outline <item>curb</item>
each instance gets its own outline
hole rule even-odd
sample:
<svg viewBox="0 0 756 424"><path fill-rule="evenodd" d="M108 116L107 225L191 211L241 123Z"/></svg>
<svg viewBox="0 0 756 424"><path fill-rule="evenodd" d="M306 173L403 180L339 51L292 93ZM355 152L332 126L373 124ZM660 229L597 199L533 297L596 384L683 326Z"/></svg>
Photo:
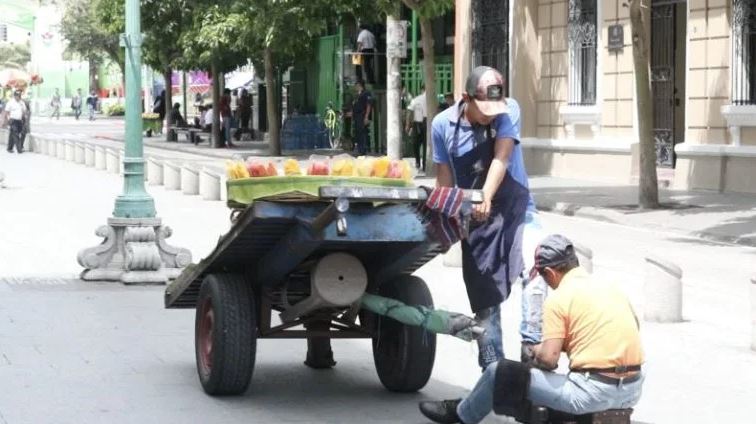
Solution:
<svg viewBox="0 0 756 424"><path fill-rule="evenodd" d="M536 202L536 207L539 211L557 214L572 217L577 217L629 227L640 228L639 225L628 224L625 215L612 209L592 206L585 206L572 203L563 202L541 203ZM756 237L743 237L731 236L702 231L690 231L678 228L652 224L642 226L642 228L649 228L677 233L686 236L714 242L718 243L738 245L748 247L756 247Z"/></svg>

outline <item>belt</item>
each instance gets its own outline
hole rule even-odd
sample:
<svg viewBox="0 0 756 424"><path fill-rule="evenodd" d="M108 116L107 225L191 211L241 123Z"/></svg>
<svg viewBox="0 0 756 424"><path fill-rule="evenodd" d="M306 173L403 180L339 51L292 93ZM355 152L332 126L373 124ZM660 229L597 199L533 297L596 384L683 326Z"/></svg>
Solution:
<svg viewBox="0 0 756 424"><path fill-rule="evenodd" d="M617 385L636 382L640 379L641 375L642 374L638 373L628 377L619 377L621 378L610 377L602 374L589 372L586 373L588 378L607 384L612 385Z"/></svg>
<svg viewBox="0 0 756 424"><path fill-rule="evenodd" d="M623 374L629 372L641 371L641 365L620 365L622 366L603 368L583 368L572 370L573 372L584 373L586 372L591 373L610 373Z"/></svg>

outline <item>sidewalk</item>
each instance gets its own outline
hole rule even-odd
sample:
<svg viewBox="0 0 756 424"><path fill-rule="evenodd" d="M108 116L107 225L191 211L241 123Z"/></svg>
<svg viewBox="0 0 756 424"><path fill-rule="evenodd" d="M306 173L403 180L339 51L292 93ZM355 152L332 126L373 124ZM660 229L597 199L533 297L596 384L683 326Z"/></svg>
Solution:
<svg viewBox="0 0 756 424"><path fill-rule="evenodd" d="M530 177L531 190L539 210L547 211L654 230L664 230L718 242L733 243L749 246L756 246L756 195L737 193L721 193L710 191L676 191L660 188L660 201L665 208L657 210L637 210L638 189L636 185L570 179L546 176Z"/></svg>

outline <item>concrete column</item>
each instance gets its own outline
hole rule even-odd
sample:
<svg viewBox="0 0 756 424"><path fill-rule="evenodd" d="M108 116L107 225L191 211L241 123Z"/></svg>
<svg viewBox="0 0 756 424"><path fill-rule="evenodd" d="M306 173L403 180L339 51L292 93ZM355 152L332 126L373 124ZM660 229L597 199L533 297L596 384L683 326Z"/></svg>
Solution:
<svg viewBox="0 0 756 424"><path fill-rule="evenodd" d="M682 271L677 265L656 256L650 256L645 259L646 265L644 292L644 317L646 321L665 322L682 322Z"/></svg>
<svg viewBox="0 0 756 424"><path fill-rule="evenodd" d="M106 154L104 146L95 146L95 168L98 170L104 170L107 168L106 161Z"/></svg>
<svg viewBox="0 0 756 424"><path fill-rule="evenodd" d="M221 200L221 179L219 175L205 168L200 171L199 178L199 193L203 200L217 201Z"/></svg>
<svg viewBox="0 0 756 424"><path fill-rule="evenodd" d="M386 130L387 138L387 154L390 159L395 160L402 160L402 121L401 117L403 113L401 109L401 80L400 69L401 57L398 47L403 46L406 41L406 27L393 16L388 15L386 19L387 36L387 89L386 93L387 105L387 126Z"/></svg>
<svg viewBox="0 0 756 424"><path fill-rule="evenodd" d="M66 141L62 139L58 139L56 142L56 156L58 159L65 160L66 156Z"/></svg>
<svg viewBox="0 0 756 424"><path fill-rule="evenodd" d="M65 143L65 160L71 162L73 162L75 158L74 143L74 142L70 140L66 140Z"/></svg>
<svg viewBox="0 0 756 424"><path fill-rule="evenodd" d="M84 162L85 166L90 167L94 167L95 165L95 146L91 144L87 143L84 146Z"/></svg>
<svg viewBox="0 0 756 424"><path fill-rule="evenodd" d="M188 165L183 165L180 171L181 177L181 189L183 194L188 195L199 195L199 172Z"/></svg>
<svg viewBox="0 0 756 424"><path fill-rule="evenodd" d="M74 162L78 164L84 164L85 160L85 147L83 142L76 142L74 145Z"/></svg>
<svg viewBox="0 0 756 424"><path fill-rule="evenodd" d="M163 170L163 164L160 160L150 157L147 160L147 166L148 184L152 186L158 185L162 185L164 177Z"/></svg>
<svg viewBox="0 0 756 424"><path fill-rule="evenodd" d="M177 165L167 161L163 162L163 183L166 190L178 190L181 188L181 184L180 167Z"/></svg>
<svg viewBox="0 0 756 424"><path fill-rule="evenodd" d="M460 99L463 91L466 78L471 69L472 55L472 44L471 40L472 36L472 18L471 0L455 0L455 23L453 81L455 99Z"/></svg>
<svg viewBox="0 0 756 424"><path fill-rule="evenodd" d="M119 170L119 163L118 165L119 155L117 150L111 149L106 149L106 169L108 173L118 174Z"/></svg>

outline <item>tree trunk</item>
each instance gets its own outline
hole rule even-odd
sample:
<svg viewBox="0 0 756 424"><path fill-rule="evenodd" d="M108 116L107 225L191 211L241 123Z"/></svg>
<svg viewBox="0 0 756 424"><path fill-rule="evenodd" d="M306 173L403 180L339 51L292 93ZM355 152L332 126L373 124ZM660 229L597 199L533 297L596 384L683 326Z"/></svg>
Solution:
<svg viewBox="0 0 756 424"><path fill-rule="evenodd" d="M212 130L212 145L217 148L223 147L222 146L220 127L220 113L219 109L220 97L220 76L217 65L214 62L211 66L212 80L212 105L213 109L212 111L213 115Z"/></svg>
<svg viewBox="0 0 756 424"><path fill-rule="evenodd" d="M169 68L165 70L163 74L165 82L165 92L166 92L164 105L166 118L165 121L164 131L167 141L173 141L169 138L172 125L170 117L171 114L173 101L172 100L172 69Z"/></svg>
<svg viewBox="0 0 756 424"><path fill-rule="evenodd" d="M90 58L88 62L89 62L89 78L90 92L94 90L99 93L98 79L97 74L97 62L93 59Z"/></svg>
<svg viewBox="0 0 756 424"><path fill-rule="evenodd" d="M644 209L655 208L659 206L656 166L656 156L655 141L653 135L653 106L650 76L650 6L650 0L630 0L630 14L632 30L633 56L636 92L638 121L639 153L639 206Z"/></svg>
<svg viewBox="0 0 756 424"><path fill-rule="evenodd" d="M387 127L386 131L387 137L387 154L390 159L395 160L402 159L402 122L401 118L402 114L400 96L400 87L401 83L400 66L401 58L394 55L392 51L387 48ZM394 16L387 15L387 46L392 46L398 43L398 35L397 31L399 23Z"/></svg>
<svg viewBox="0 0 756 424"><path fill-rule="evenodd" d="M438 109L438 105L435 82L435 58L432 25L429 19L420 16L419 20L421 32L423 55L424 81L426 97L427 124L426 139L426 156L425 160L426 166L426 176L435 176L436 172L433 162L433 149L431 125L432 121L436 114Z"/></svg>
<svg viewBox="0 0 756 424"><path fill-rule="evenodd" d="M269 47L264 49L264 63L266 90L266 102L269 142L269 146L270 156L281 156L281 147L279 133L280 123L280 119L278 115L277 104L277 100L278 96L274 70L272 53Z"/></svg>

